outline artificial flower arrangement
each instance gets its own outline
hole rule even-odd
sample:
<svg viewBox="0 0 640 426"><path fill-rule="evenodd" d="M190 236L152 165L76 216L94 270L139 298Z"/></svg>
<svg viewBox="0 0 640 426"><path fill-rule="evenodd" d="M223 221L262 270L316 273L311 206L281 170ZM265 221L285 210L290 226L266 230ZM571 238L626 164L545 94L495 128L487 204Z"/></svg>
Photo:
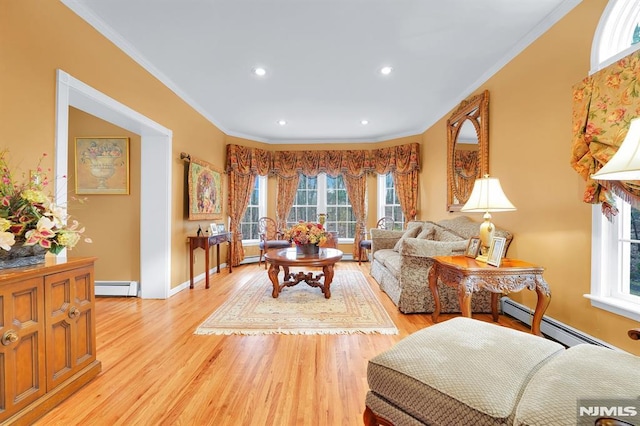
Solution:
<svg viewBox="0 0 640 426"><path fill-rule="evenodd" d="M40 165L46 154L41 158L35 171L27 178L23 175L22 180L18 181L14 178L7 161L7 150L0 152L0 251L10 251L14 245L19 244L26 246L39 246L56 255L65 248L73 248L79 241L84 230L76 220L71 220L69 225L69 217L65 208L54 204L50 197L45 191L49 183ZM91 242L90 238L85 238L84 242Z"/></svg>
<svg viewBox="0 0 640 426"><path fill-rule="evenodd" d="M300 222L285 230L284 234L284 238L298 245L312 244L315 245L323 245L327 242L328 235L322 224L309 222L300 221Z"/></svg>

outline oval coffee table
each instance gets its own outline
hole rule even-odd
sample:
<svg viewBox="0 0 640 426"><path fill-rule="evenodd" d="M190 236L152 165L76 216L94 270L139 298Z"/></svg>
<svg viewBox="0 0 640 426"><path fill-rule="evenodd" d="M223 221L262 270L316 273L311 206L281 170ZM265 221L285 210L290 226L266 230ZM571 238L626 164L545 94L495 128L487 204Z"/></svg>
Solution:
<svg viewBox="0 0 640 426"><path fill-rule="evenodd" d="M296 247L290 248L270 251L265 254L265 260L270 266L268 271L268 275L273 285L273 290L272 294L273 298L277 298L281 290L285 287L297 285L299 282L304 281L311 287L319 287L327 299L331 297L330 287L334 274L334 265L343 257L343 252L333 248L320 248L319 253L315 254L297 254ZM290 273L288 268L293 267L303 267L307 266L316 267L322 267L322 273L319 273L314 276L313 272L304 272ZM281 266L284 272L284 281L280 282L277 277ZM319 281L324 277L323 282Z"/></svg>

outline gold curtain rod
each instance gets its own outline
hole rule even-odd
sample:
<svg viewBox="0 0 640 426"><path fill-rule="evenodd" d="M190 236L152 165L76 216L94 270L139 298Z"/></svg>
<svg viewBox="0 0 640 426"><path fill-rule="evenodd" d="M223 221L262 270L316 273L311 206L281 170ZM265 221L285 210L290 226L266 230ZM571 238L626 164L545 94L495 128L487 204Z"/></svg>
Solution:
<svg viewBox="0 0 640 426"><path fill-rule="evenodd" d="M180 159L185 160L183 161L190 162L191 160L191 156L188 154L184 152L181 152L180 155Z"/></svg>

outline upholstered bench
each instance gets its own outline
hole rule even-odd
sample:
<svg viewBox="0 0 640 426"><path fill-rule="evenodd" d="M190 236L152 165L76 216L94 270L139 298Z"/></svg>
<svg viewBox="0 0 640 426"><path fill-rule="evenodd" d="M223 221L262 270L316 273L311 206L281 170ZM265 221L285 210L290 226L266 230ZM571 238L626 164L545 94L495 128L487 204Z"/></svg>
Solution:
<svg viewBox="0 0 640 426"><path fill-rule="evenodd" d="M578 400L605 398L638 398L640 394L640 358L626 353L588 345L580 345L567 350L559 344L534 335L463 317L457 317L412 334L369 361L367 376L370 389L366 397L365 425L422 425L568 425L577 423Z"/></svg>

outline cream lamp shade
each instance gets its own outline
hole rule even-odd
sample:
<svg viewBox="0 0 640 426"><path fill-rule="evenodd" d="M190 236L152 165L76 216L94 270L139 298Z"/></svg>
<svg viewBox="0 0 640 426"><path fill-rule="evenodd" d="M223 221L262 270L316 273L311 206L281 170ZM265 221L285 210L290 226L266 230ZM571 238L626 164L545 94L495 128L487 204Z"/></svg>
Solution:
<svg viewBox="0 0 640 426"><path fill-rule="evenodd" d="M480 226L480 230L479 234L481 243L481 250L480 254L476 259L480 261L486 262L490 244L493 237L495 228L491 221L491 216L490 212L515 211L515 206L509 201L501 187L499 180L485 175L484 177L476 180L471 194L468 200L461 209L462 212L472 212L484 213L484 221Z"/></svg>
<svg viewBox="0 0 640 426"><path fill-rule="evenodd" d="M619 149L609 161L596 173L590 177L595 180L617 180L621 181L632 180L640 180L640 118L633 118L631 122L628 132Z"/></svg>

